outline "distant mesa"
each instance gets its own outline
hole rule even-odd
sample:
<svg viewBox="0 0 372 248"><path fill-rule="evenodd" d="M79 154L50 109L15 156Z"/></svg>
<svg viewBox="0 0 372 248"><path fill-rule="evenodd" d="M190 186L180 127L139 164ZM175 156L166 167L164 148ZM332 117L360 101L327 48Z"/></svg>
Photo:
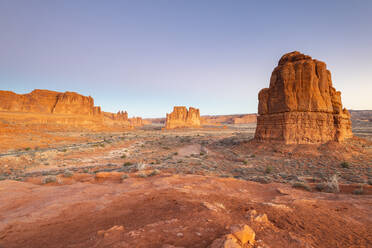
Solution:
<svg viewBox="0 0 372 248"><path fill-rule="evenodd" d="M81 95L74 92L66 92L62 93L48 90L38 90L38 89L26 94L19 94L9 91L0 91L0 111L32 113L47 114L71 114L76 115L97 116L101 115L101 108L94 106L94 98Z"/></svg>
<svg viewBox="0 0 372 248"><path fill-rule="evenodd" d="M85 128L92 130L96 130L121 128L131 128L143 125L141 117L128 118L127 112L120 111L116 114L101 111L100 106L94 106L94 101L92 97L88 96L84 96L74 92L64 92L64 93L46 90L41 90L37 89L27 94L19 94L9 91L0 91L0 118L11 124L22 125L35 125L40 127L42 124L46 129L72 128L76 127Z"/></svg>
<svg viewBox="0 0 372 248"><path fill-rule="evenodd" d="M245 124L256 123L257 119L257 114L236 114L232 115L216 115L202 116L201 118L203 126L204 125L210 125L235 124Z"/></svg>
<svg viewBox="0 0 372 248"><path fill-rule="evenodd" d="M288 144L300 144L323 143L330 141L340 142L352 137L350 115L348 110L342 108L341 97L341 93L333 88L332 84L330 71L326 69L326 63L313 59L309 56L296 51L284 55L279 61L278 65L272 73L269 88L262 89L258 95L259 102L258 109L257 125L255 135L255 140L264 141L271 140L282 141Z"/></svg>
<svg viewBox="0 0 372 248"><path fill-rule="evenodd" d="M189 111L185 106L175 106L172 113L166 115L165 129L186 128L197 128L201 126L200 113L199 109L193 108L194 107L189 107Z"/></svg>

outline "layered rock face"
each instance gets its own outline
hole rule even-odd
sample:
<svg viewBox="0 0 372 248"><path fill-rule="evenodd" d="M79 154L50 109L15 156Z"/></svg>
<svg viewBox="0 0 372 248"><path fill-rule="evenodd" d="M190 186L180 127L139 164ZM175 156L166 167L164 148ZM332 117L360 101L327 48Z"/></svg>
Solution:
<svg viewBox="0 0 372 248"><path fill-rule="evenodd" d="M93 98L81 95L74 92L67 92L63 93L45 90L35 90L28 94L18 94L8 91L0 91L0 111L17 112L37 113L42 114L67 114L82 115L97 116L101 115L101 111L100 107L95 107Z"/></svg>
<svg viewBox="0 0 372 248"><path fill-rule="evenodd" d="M330 141L335 141L340 142L348 138L352 137L350 115L347 110L342 108L341 97L341 93L333 88L332 84L330 71L326 69L326 63L311 58L311 57L295 51L284 55L279 61L278 65L272 73L269 88L262 89L259 93L258 97L259 101L258 109L257 126L255 136L255 140L272 140L283 141L288 144L324 143Z"/></svg>
<svg viewBox="0 0 372 248"><path fill-rule="evenodd" d="M172 113L166 115L166 119L165 128L168 129L180 128L191 127L200 127L200 110L192 107L189 107L189 111L185 106L175 106Z"/></svg>
<svg viewBox="0 0 372 248"><path fill-rule="evenodd" d="M130 128L143 125L141 117L129 118L126 111L120 111L115 114L101 111L100 107L94 105L94 101L92 97L88 96L84 96L74 92L66 92L62 93L48 90L35 90L28 94L18 94L8 91L0 91L0 119L14 125L33 125L33 128L41 128L51 130L60 130L76 128L85 128L93 130L116 129Z"/></svg>

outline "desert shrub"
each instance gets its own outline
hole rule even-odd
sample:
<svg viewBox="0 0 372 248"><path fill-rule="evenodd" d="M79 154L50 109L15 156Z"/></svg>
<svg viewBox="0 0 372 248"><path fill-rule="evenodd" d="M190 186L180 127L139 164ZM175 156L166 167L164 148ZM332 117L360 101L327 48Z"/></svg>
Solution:
<svg viewBox="0 0 372 248"><path fill-rule="evenodd" d="M62 149L61 152L67 152L67 149Z"/></svg>
<svg viewBox="0 0 372 248"><path fill-rule="evenodd" d="M160 170L156 169L152 171L148 176L154 176L160 174Z"/></svg>
<svg viewBox="0 0 372 248"><path fill-rule="evenodd" d="M131 162L126 162L122 165L125 166L130 166L134 164Z"/></svg>
<svg viewBox="0 0 372 248"><path fill-rule="evenodd" d="M26 147L25 150L28 151L32 149L30 147Z"/></svg>
<svg viewBox="0 0 372 248"><path fill-rule="evenodd" d="M369 185L372 185L372 179L369 179L368 182Z"/></svg>
<svg viewBox="0 0 372 248"><path fill-rule="evenodd" d="M324 185L324 191L328 193L338 193L339 191L339 186L338 179L337 175L333 175Z"/></svg>
<svg viewBox="0 0 372 248"><path fill-rule="evenodd" d="M120 158L124 159L125 157L126 159L126 155L124 153Z"/></svg>
<svg viewBox="0 0 372 248"><path fill-rule="evenodd" d="M255 154L253 154L249 157L254 158L255 156Z"/></svg>
<svg viewBox="0 0 372 248"><path fill-rule="evenodd" d="M176 152L173 154L177 156L178 154L178 152Z"/></svg>
<svg viewBox="0 0 372 248"><path fill-rule="evenodd" d="M350 168L350 167L349 163L348 163L344 161L345 162L343 162L340 164L342 168Z"/></svg>
<svg viewBox="0 0 372 248"><path fill-rule="evenodd" d="M202 156L206 154L204 152L200 152L200 156Z"/></svg>
<svg viewBox="0 0 372 248"><path fill-rule="evenodd" d="M248 163L247 159L246 161L245 159L243 162L244 165L247 165Z"/></svg>
<svg viewBox="0 0 372 248"><path fill-rule="evenodd" d="M126 174L124 174L121 176L121 180L125 180L126 179L130 177Z"/></svg>
<svg viewBox="0 0 372 248"><path fill-rule="evenodd" d="M291 186L294 188L305 189L303 190L311 191L311 188L307 183L303 182L296 182Z"/></svg>
<svg viewBox="0 0 372 248"><path fill-rule="evenodd" d="M222 174L220 175L219 176L219 177L224 178L229 178L233 176L226 174Z"/></svg>
<svg viewBox="0 0 372 248"><path fill-rule="evenodd" d="M73 172L72 172L69 170L65 170L63 176L67 178L72 177L73 176Z"/></svg>
<svg viewBox="0 0 372 248"><path fill-rule="evenodd" d="M137 165L136 163L136 168L138 171L143 170L147 167L147 165L143 163L138 163Z"/></svg>
<svg viewBox="0 0 372 248"><path fill-rule="evenodd" d="M145 178L149 176L145 173L141 172L139 173L137 173L136 176L141 178Z"/></svg>
<svg viewBox="0 0 372 248"><path fill-rule="evenodd" d="M105 144L101 143L100 146L101 147L105 147Z"/></svg>
<svg viewBox="0 0 372 248"><path fill-rule="evenodd" d="M265 173L268 174L272 172L273 168L269 165L268 165L265 170Z"/></svg>
<svg viewBox="0 0 372 248"><path fill-rule="evenodd" d="M316 189L319 191L323 191L325 187L325 183L320 183L316 185Z"/></svg>
<svg viewBox="0 0 372 248"><path fill-rule="evenodd" d="M360 188L353 191L353 194L360 195L362 195L364 192L363 185L360 185Z"/></svg>
<svg viewBox="0 0 372 248"><path fill-rule="evenodd" d="M84 169L83 170L84 173L88 173L89 171L90 170L86 168Z"/></svg>
<svg viewBox="0 0 372 248"><path fill-rule="evenodd" d="M45 184L55 182L57 181L57 178L54 176L45 176L47 177L43 177L41 181L42 184Z"/></svg>

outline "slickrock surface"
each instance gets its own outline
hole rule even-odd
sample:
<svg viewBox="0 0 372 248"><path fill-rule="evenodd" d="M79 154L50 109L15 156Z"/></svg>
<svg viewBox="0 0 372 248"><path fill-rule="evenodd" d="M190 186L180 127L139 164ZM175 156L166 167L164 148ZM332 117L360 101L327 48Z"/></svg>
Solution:
<svg viewBox="0 0 372 248"><path fill-rule="evenodd" d="M189 107L189 111L185 106L175 106L172 113L166 115L166 121L165 128L168 129L181 128L194 127L200 127L200 110L192 107Z"/></svg>
<svg viewBox="0 0 372 248"><path fill-rule="evenodd" d="M352 137L350 115L347 110L342 108L341 97L341 93L333 88L332 84L330 71L326 69L326 63L311 58L311 57L295 51L284 55L280 60L277 66L272 73L269 88L262 89L259 93L258 97L259 99L257 125L255 137L256 140L272 140L283 141L288 144L324 143L330 141L335 141L340 142L348 138Z"/></svg>

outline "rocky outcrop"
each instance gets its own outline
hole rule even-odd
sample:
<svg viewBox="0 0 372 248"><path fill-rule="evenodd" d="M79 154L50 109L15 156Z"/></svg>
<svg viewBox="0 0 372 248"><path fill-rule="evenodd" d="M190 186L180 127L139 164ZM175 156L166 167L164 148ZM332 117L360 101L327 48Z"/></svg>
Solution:
<svg viewBox="0 0 372 248"><path fill-rule="evenodd" d="M248 115L244 115L240 117L238 117L233 119L233 124L246 124L253 123L257 122L257 115L255 114L246 114Z"/></svg>
<svg viewBox="0 0 372 248"><path fill-rule="evenodd" d="M8 91L0 91L0 111L15 112L37 113L42 114L71 114L78 115L99 116L101 115L101 111L100 107L95 107L93 98L81 95L74 92L66 92L62 93L48 90L35 90L27 94L18 94Z"/></svg>
<svg viewBox="0 0 372 248"><path fill-rule="evenodd" d="M143 126L143 121L141 117L133 117L129 119L129 121L132 127L138 127Z"/></svg>
<svg viewBox="0 0 372 248"><path fill-rule="evenodd" d="M201 117L202 121L202 123L206 125L225 124L244 124L255 123L257 120L257 115L255 114L236 114L234 115L215 115L203 116Z"/></svg>
<svg viewBox="0 0 372 248"><path fill-rule="evenodd" d="M185 106L175 106L172 113L166 115L166 120L165 127L166 129L183 128L191 127L195 128L196 127L200 127L200 110L192 107L189 107L189 111Z"/></svg>
<svg viewBox="0 0 372 248"><path fill-rule="evenodd" d="M128 117L128 113L125 111L120 111L116 113L104 112L104 117L107 119L109 119L113 121L129 121Z"/></svg>
<svg viewBox="0 0 372 248"><path fill-rule="evenodd" d="M283 141L288 144L324 143L330 141L335 141L340 142L348 138L352 137L350 115L347 110L342 108L341 97L341 93L332 86L331 75L330 71L326 69L326 63L311 58L311 57L295 51L284 55L280 60L277 66L272 73L269 88L262 89L258 95L259 102L258 109L257 126L255 136L255 140L272 140Z"/></svg>
<svg viewBox="0 0 372 248"><path fill-rule="evenodd" d="M213 242L209 247L210 248L246 248L253 247L255 243L255 233L251 227L247 225L235 225L230 228L231 233L226 235L225 236L215 240Z"/></svg>
<svg viewBox="0 0 372 248"><path fill-rule="evenodd" d="M46 90L35 90L27 94L17 94L10 91L0 91L0 120L3 120L13 125L32 125L33 128L41 128L49 130L61 130L75 128L81 128L93 130L118 129L126 129L143 125L141 117L128 118L128 112L120 111L116 114L101 111L100 106L94 106L94 101L92 97L88 96L84 96L74 92L64 92L64 93Z"/></svg>

